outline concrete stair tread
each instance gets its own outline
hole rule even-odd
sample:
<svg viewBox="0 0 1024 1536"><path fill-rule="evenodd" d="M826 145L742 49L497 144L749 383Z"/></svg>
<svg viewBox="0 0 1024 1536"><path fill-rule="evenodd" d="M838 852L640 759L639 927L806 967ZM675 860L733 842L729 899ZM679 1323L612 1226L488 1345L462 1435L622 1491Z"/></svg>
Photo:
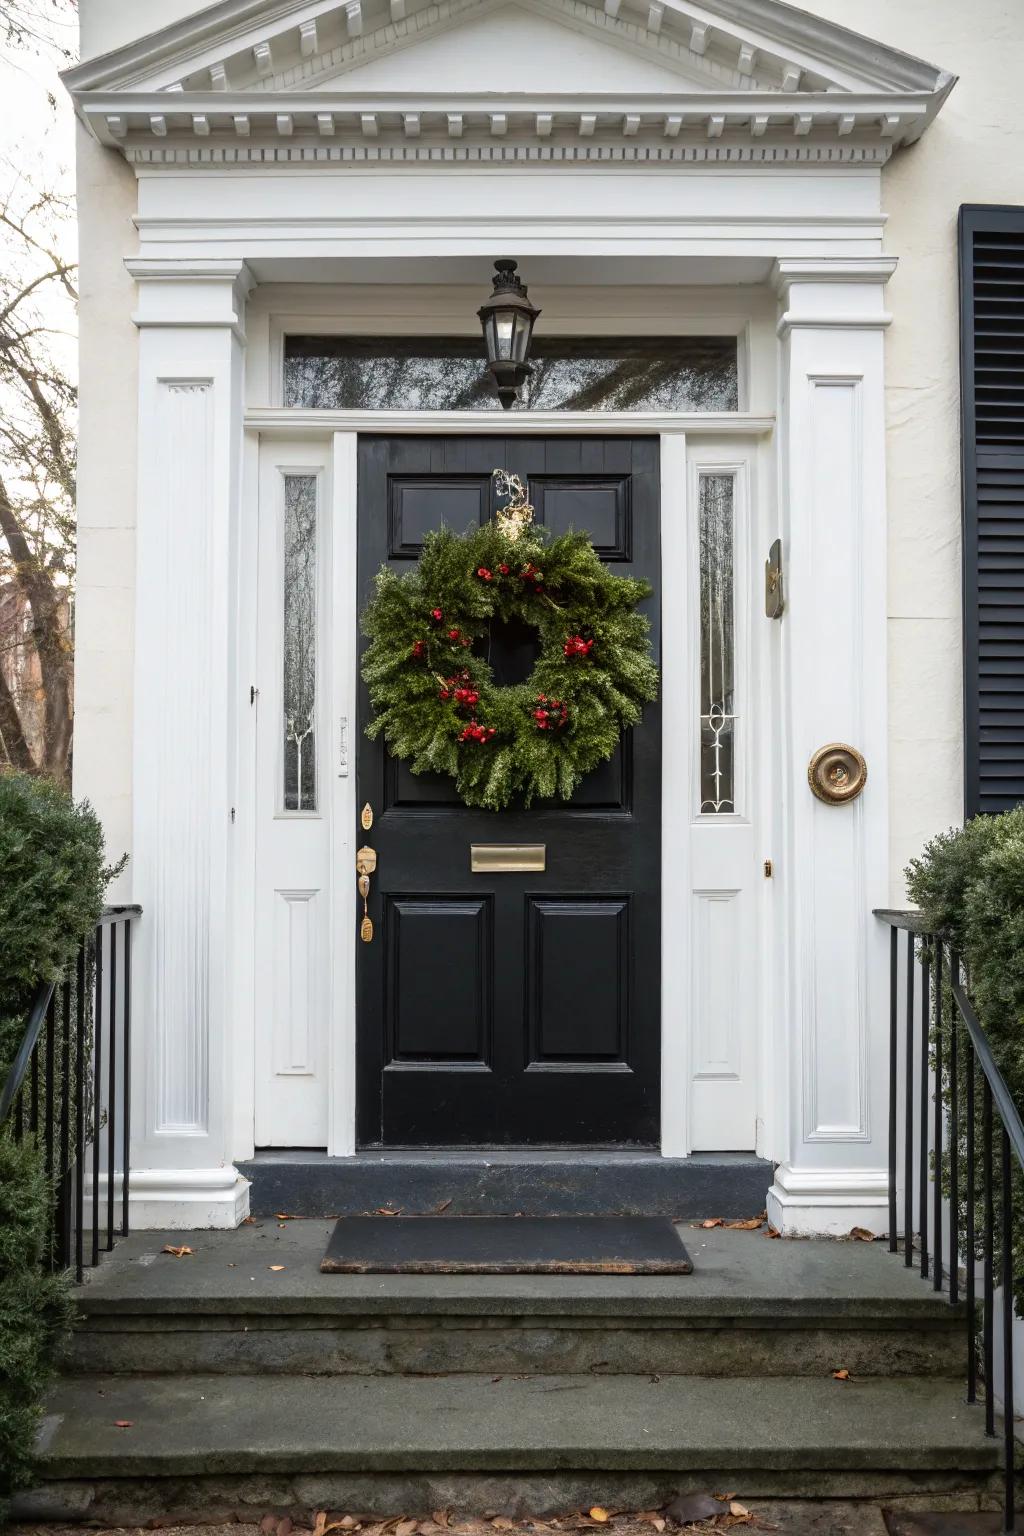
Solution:
<svg viewBox="0 0 1024 1536"><path fill-rule="evenodd" d="M889 1470L910 1473L987 1471L997 1466L999 1442L985 1437L983 1411L965 1405L963 1387L957 1382L868 1380L843 1383L831 1379L541 1376L516 1379L458 1375L437 1378L280 1375L257 1385L252 1376L189 1375L181 1376L85 1376L63 1380L51 1396L43 1429L41 1475L46 1479L205 1475L220 1473L554 1471L563 1469L744 1471Z"/></svg>
<svg viewBox="0 0 1024 1536"><path fill-rule="evenodd" d="M848 1327L884 1319L940 1328L956 1326L962 1314L877 1242L768 1240L763 1233L682 1226L683 1238L696 1267L691 1276L357 1276L320 1274L318 1265L334 1223L319 1218L280 1223L271 1219L233 1231L138 1233L121 1241L76 1296L86 1318L176 1314L375 1315L552 1316L705 1319L717 1318L834 1320ZM178 1260L161 1252L165 1245L191 1247L192 1255Z"/></svg>

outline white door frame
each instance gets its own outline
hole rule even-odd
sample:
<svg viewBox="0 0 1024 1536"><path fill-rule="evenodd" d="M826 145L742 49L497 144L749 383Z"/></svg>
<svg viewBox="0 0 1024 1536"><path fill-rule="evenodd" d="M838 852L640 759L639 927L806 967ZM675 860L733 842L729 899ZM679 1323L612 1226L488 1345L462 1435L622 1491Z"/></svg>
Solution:
<svg viewBox="0 0 1024 1536"><path fill-rule="evenodd" d="M760 443L769 445L774 419L745 413L554 413L522 411L501 419L502 434L636 435L654 431L660 439L662 571L681 573L674 602L662 602L663 815L662 830L662 1156L685 1156L691 1151L692 1034L691 827L698 818L694 781L694 680L697 664L688 576L693 564L692 504L686 436L715 441L714 462L739 466L749 483ZM330 911L332 971L328 1071L328 1154L343 1157L355 1154L356 1013L354 936L358 919L354 868L358 814L355 797L357 627L356 560L357 453L359 433L493 434L496 424L488 412L337 412L272 408L247 411L247 433L265 442L330 440L333 460L329 475L332 619L324 676L330 700L329 756L323 753L325 795L329 784L333 878ZM761 508L748 489L749 518L742 567L748 577L760 544ZM255 962L253 928L237 932L239 964L251 972ZM751 791L751 820L772 788L759 783ZM757 1057L762 1061L766 1047L765 1020L758 1017ZM748 578L736 606L751 604L754 589ZM760 1103L757 1125L764 1124L768 1105ZM252 1149L252 1119L245 1147ZM260 874L251 863L253 886Z"/></svg>

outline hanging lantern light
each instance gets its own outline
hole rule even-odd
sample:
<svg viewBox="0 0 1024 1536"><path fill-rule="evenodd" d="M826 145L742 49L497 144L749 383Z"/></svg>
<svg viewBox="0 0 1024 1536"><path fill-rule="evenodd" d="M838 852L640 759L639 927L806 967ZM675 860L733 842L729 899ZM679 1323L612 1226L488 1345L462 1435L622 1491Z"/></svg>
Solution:
<svg viewBox="0 0 1024 1536"><path fill-rule="evenodd" d="M515 403L520 390L532 371L528 361L534 325L541 311L530 304L526 286L517 274L515 260L496 260L492 293L478 311L483 331L487 355L487 367L494 380L502 407L507 410Z"/></svg>

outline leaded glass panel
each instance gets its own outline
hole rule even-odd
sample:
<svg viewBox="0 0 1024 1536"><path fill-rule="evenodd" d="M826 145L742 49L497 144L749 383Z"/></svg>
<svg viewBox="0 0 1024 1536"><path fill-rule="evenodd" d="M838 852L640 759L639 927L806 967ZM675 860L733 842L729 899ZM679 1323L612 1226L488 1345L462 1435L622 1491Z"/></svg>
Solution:
<svg viewBox="0 0 1024 1536"><path fill-rule="evenodd" d="M312 474L285 475L283 591L283 808L287 811L311 812L317 809L316 746L317 596L317 478Z"/></svg>
<svg viewBox="0 0 1024 1536"><path fill-rule="evenodd" d="M701 473L698 482L700 621L700 808L702 814L735 813L736 714L735 709L734 534L735 478L729 473Z"/></svg>
<svg viewBox="0 0 1024 1536"><path fill-rule="evenodd" d="M521 393L521 407L541 410L732 411L739 409L736 337L537 337L530 356L534 371ZM284 387L285 405L310 408L417 410L502 410L491 380L486 372L482 339L468 337L289 336L285 341Z"/></svg>

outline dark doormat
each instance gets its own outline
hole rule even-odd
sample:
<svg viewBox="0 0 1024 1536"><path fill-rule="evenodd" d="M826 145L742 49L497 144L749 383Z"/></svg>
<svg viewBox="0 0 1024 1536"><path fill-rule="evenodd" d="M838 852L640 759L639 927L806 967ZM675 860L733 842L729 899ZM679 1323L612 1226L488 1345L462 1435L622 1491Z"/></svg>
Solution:
<svg viewBox="0 0 1024 1536"><path fill-rule="evenodd" d="M341 1217L336 1225L320 1268L327 1273L513 1274L690 1274L693 1266L672 1221L666 1217L365 1217Z"/></svg>

